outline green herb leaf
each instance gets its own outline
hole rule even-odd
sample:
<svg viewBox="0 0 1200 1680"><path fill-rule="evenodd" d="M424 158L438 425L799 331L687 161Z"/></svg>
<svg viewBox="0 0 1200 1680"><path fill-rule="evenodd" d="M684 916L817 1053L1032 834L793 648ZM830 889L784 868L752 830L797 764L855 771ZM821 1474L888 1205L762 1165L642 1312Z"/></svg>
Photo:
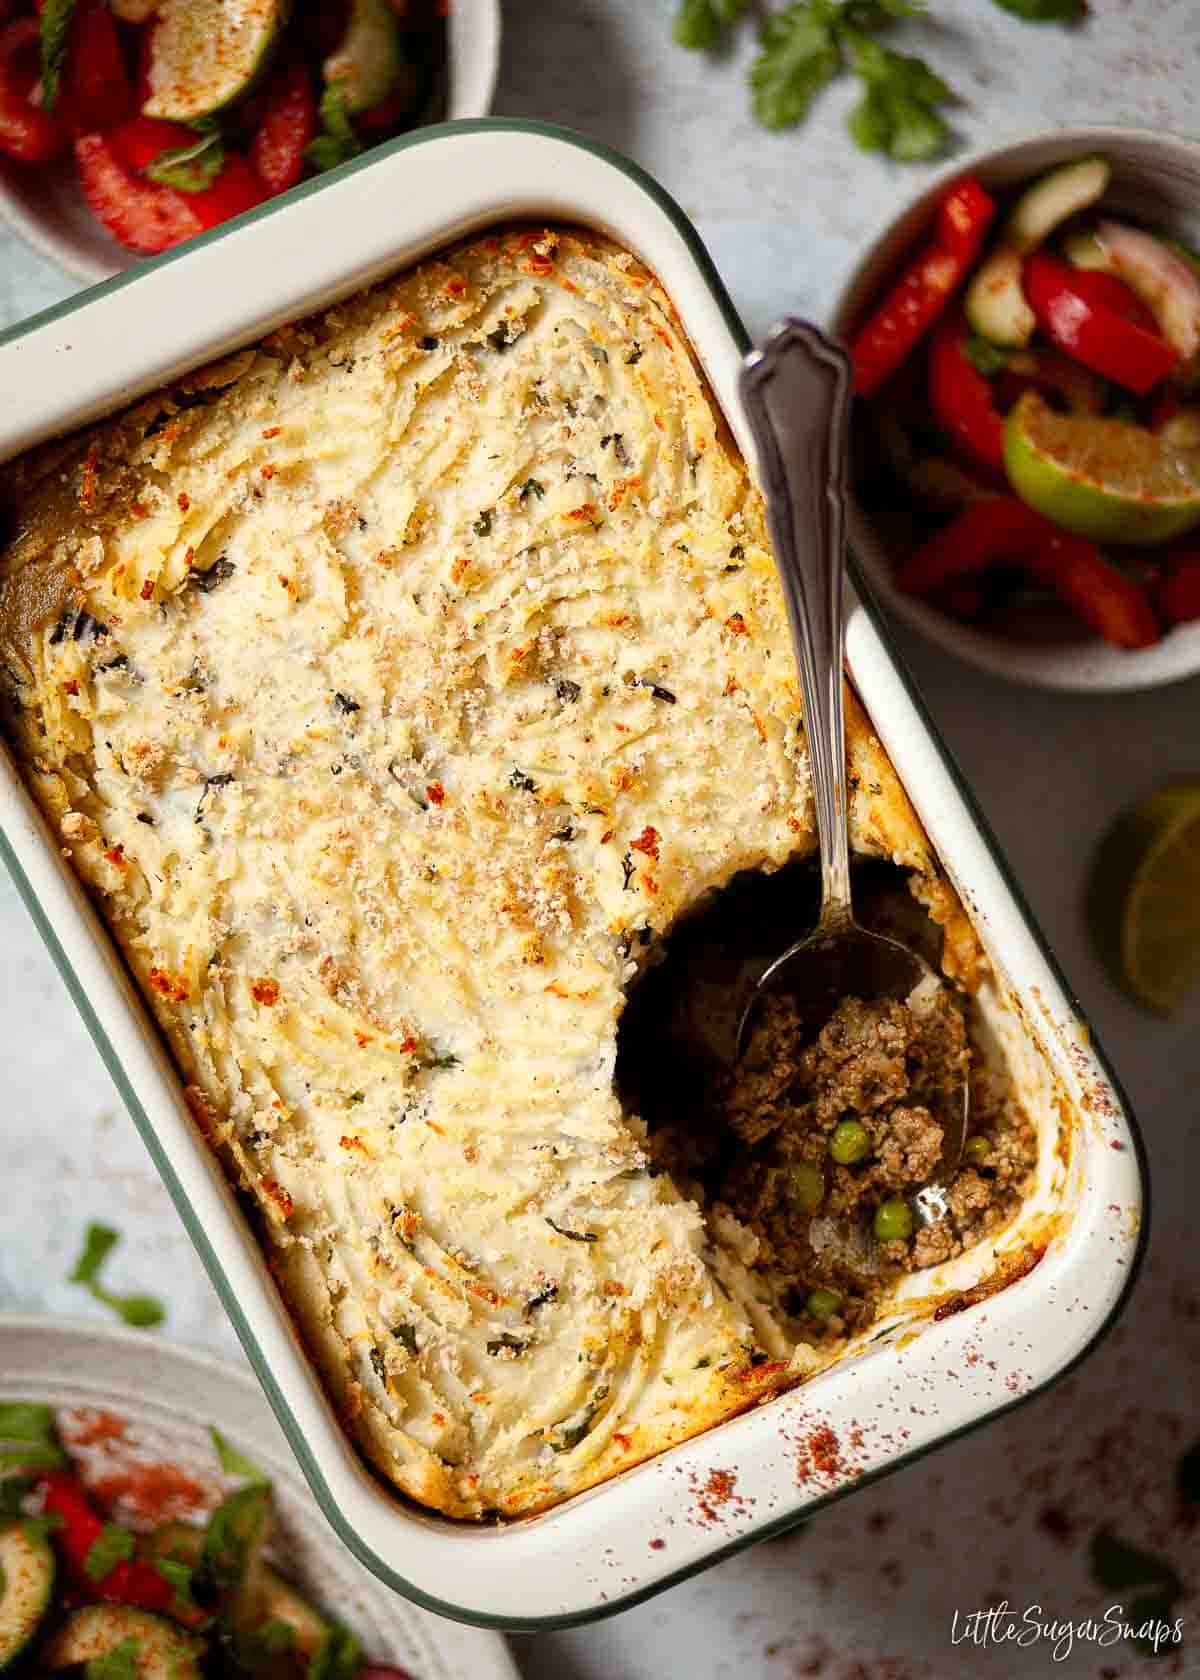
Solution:
<svg viewBox="0 0 1200 1680"><path fill-rule="evenodd" d="M815 97L842 68L843 60L834 29L838 10L831 0L803 0L765 18L760 34L761 50L749 72L754 112L763 125L774 130L796 125L806 117Z"/></svg>
<svg viewBox="0 0 1200 1680"><path fill-rule="evenodd" d="M1138 1587L1150 1587L1177 1594L1182 1591L1182 1586L1171 1564L1164 1558L1141 1550L1119 1538L1109 1528L1100 1528L1092 1537L1089 1547L1089 1558L1092 1576L1099 1586L1116 1591Z"/></svg>
<svg viewBox="0 0 1200 1680"><path fill-rule="evenodd" d="M21 1402L0 1403L0 1440L56 1443L57 1435L53 1413L50 1407L39 1403Z"/></svg>
<svg viewBox="0 0 1200 1680"><path fill-rule="evenodd" d="M153 1566L159 1575L174 1589L172 1608L181 1614L198 1610L193 1594L192 1589L195 1572L193 1566L181 1560L167 1557L153 1559Z"/></svg>
<svg viewBox="0 0 1200 1680"><path fill-rule="evenodd" d="M64 1468L68 1462L67 1455L60 1446L50 1443L29 1443L10 1446L0 1446L0 1469L11 1467L33 1470Z"/></svg>
<svg viewBox="0 0 1200 1680"><path fill-rule="evenodd" d="M515 1358L526 1350L529 1345L528 1341L521 1340L507 1333L503 1333L497 1338L486 1342L486 1352L494 1357L506 1350L513 1352Z"/></svg>
<svg viewBox="0 0 1200 1680"><path fill-rule="evenodd" d="M322 132L305 148L305 158L319 171L330 169L358 155L363 149L362 144L354 130L346 108L344 91L335 81L326 85L319 107Z"/></svg>
<svg viewBox="0 0 1200 1680"><path fill-rule="evenodd" d="M160 1301L150 1296L140 1295L118 1296L99 1283L99 1274L105 1260L121 1239L119 1233L103 1224L92 1222L87 1226L83 1249L68 1281L83 1284L98 1301L115 1311L128 1326L139 1328L151 1328L163 1322L166 1312Z"/></svg>
<svg viewBox="0 0 1200 1680"><path fill-rule="evenodd" d="M140 1643L135 1637L127 1637L102 1655L88 1660L85 1666L85 1680L137 1680Z"/></svg>
<svg viewBox="0 0 1200 1680"><path fill-rule="evenodd" d="M12 1475L0 1481L0 1524L24 1516L23 1501L34 1489L38 1478L33 1475Z"/></svg>
<svg viewBox="0 0 1200 1680"><path fill-rule="evenodd" d="M1070 22L1079 18L1082 12L1082 0L993 0L996 5L1014 15L1027 21L1038 22Z"/></svg>
<svg viewBox="0 0 1200 1680"><path fill-rule="evenodd" d="M225 1438L214 1426L210 1426L209 1431L220 1466L226 1474L240 1476L252 1485L264 1484L269 1486L270 1478L258 1466Z"/></svg>
<svg viewBox="0 0 1200 1680"><path fill-rule="evenodd" d="M120 1235L116 1230L94 1221L87 1226L83 1250L68 1281L78 1283L89 1284L95 1281L106 1258L120 1241Z"/></svg>
<svg viewBox="0 0 1200 1680"><path fill-rule="evenodd" d="M718 45L725 29L739 18L746 10L747 0L680 0L673 23L673 38L677 44L693 50L708 50Z"/></svg>
<svg viewBox="0 0 1200 1680"><path fill-rule="evenodd" d="M307 1680L354 1680L362 1668L362 1652L357 1638L344 1626L336 1622L331 1625L329 1633L309 1664Z"/></svg>
<svg viewBox="0 0 1200 1680"><path fill-rule="evenodd" d="M117 1564L133 1557L135 1550L134 1536L127 1530L114 1523L105 1523L100 1533L90 1547L84 1561L84 1570L90 1580L97 1583L103 1581Z"/></svg>
<svg viewBox="0 0 1200 1680"><path fill-rule="evenodd" d="M237 1667L253 1674L272 1669L277 1658L290 1649L295 1642L296 1631L292 1624L280 1618L272 1618L237 1639Z"/></svg>
<svg viewBox="0 0 1200 1680"><path fill-rule="evenodd" d="M963 350L967 358L980 374L989 379L995 377L1007 367L1009 362L1009 352L994 344L979 334L973 333L963 340Z"/></svg>
<svg viewBox="0 0 1200 1680"><path fill-rule="evenodd" d="M849 117L849 128L857 144L865 150L883 151L898 161L918 161L934 156L944 148L950 130L936 108L953 98L950 87L918 57L893 52L862 32L847 30L844 35L854 71L866 85L863 99Z"/></svg>
<svg viewBox="0 0 1200 1680"><path fill-rule="evenodd" d="M145 167L144 174L153 181L185 193L197 193L211 186L225 165L225 150L219 131L212 130L200 134L193 143L165 151Z"/></svg>
<svg viewBox="0 0 1200 1680"><path fill-rule="evenodd" d="M69 27L75 8L75 0L46 0L39 19L41 67L42 107L51 111L56 103L60 87L62 66L65 58Z"/></svg>

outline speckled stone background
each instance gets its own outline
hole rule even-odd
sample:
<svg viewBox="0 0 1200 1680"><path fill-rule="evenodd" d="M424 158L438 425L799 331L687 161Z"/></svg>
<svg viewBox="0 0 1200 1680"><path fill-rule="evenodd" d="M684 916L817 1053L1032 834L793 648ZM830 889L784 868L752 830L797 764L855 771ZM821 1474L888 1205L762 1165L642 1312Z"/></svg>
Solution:
<svg viewBox="0 0 1200 1680"><path fill-rule="evenodd" d="M1122 805L1170 777L1200 774L1200 680L1142 695L1087 700L1022 692L970 672L899 632L896 638L1128 1089L1147 1136L1155 1179L1155 1222L1148 1264L1130 1309L1103 1349L1064 1384L988 1429L822 1514L803 1530L743 1555L635 1610L592 1628L514 1642L528 1680L800 1680L957 1680L961 1677L1200 1675L1197 1533L1173 1486L1178 1457L1200 1434L1200 1245L1196 1240L1200 994L1169 1024L1146 1019L1112 990L1089 951L1079 905L1086 860L1096 838ZM752 330L781 309L825 309L864 229L918 185L923 174L855 153L841 127L852 90L832 89L802 132L774 137L754 128L742 80L751 32L725 62L693 57L669 46L667 0L509 0L499 113L561 120L607 140L654 171L695 217ZM95 1311L65 1280L85 1219L100 1215L126 1232L113 1282L159 1288L170 1301L169 1335L240 1357L232 1332L14 890L0 882L0 1308ZM897 45L928 55L963 97L954 124L967 144L1085 120L1137 122L1199 132L1200 6L1196 0L1090 0L1088 21L1072 31L1025 26L984 0L931 0L937 18L903 26ZM1002 1600L1047 1622L1101 1614L1113 1597L1090 1580L1087 1542L1100 1525L1169 1559L1185 1581L1183 1643L1154 1664L1123 1647L953 1643L952 1620ZM63 275L0 235L0 321L13 321L73 289Z"/></svg>

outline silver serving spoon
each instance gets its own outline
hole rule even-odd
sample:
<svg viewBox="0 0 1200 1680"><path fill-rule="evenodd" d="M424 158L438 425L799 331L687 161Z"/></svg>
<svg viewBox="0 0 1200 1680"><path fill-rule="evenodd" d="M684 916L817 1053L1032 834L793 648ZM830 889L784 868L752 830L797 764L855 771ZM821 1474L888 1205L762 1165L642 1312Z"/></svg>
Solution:
<svg viewBox="0 0 1200 1680"><path fill-rule="evenodd" d="M742 401L756 445L775 558L781 578L799 673L821 861L821 907L816 930L784 951L763 971L738 1026L737 1055L745 1049L750 1024L764 993L783 994L796 1003L806 1037L818 1032L844 997L900 1000L919 1008L934 999L943 982L920 955L897 940L866 930L854 920L851 895L843 697L843 596L848 428L852 378L848 353L811 324L790 316L774 326L763 346L746 357L739 379ZM959 1166L966 1136L969 1094L965 1077L952 1084L935 1118L943 1129L942 1153L935 1174L915 1198L917 1215L929 1221L945 1210L944 1184Z"/></svg>

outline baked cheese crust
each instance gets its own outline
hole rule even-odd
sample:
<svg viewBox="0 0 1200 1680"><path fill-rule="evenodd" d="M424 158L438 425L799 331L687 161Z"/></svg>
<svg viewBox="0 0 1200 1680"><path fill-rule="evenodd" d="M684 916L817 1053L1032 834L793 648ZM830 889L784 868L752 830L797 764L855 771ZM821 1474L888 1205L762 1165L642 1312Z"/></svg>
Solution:
<svg viewBox="0 0 1200 1680"><path fill-rule="evenodd" d="M100 905L181 1069L190 1111L236 1183L255 1199L273 1273L346 1424L381 1471L415 1499L455 1516L531 1512L597 1482L815 1369L752 1288L744 1231L716 1228L647 1165L636 1116L624 1115L613 1086L617 1025L627 991L672 923L743 869L773 869L815 847L797 682L760 504L662 288L632 256L590 233L519 227L476 239L2 472L17 527L0 560L0 624L11 740L37 799ZM869 723L850 705L854 846L915 870L966 974L975 960L974 939Z"/></svg>

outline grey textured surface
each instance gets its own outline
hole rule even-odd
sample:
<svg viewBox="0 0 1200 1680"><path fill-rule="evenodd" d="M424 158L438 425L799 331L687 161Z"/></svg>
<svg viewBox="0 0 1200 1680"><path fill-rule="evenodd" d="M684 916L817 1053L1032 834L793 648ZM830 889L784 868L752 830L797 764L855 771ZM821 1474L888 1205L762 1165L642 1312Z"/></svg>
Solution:
<svg viewBox="0 0 1200 1680"><path fill-rule="evenodd" d="M1005 1598L1019 1612L1040 1604L1039 1621L1101 1614L1113 1597L1089 1583L1086 1540L1101 1522L1195 1570L1195 1541L1182 1521L1172 1481L1177 1455L1200 1431L1194 1390L1200 1354L1200 1265L1191 1233L1200 1083L1200 996L1169 1024L1146 1019L1112 990L1089 951L1080 906L1086 861L1097 837L1123 804L1171 776L1200 774L1200 680L1143 695L1086 699L1026 693L968 671L908 636L896 638L1131 1095L1149 1143L1157 1191L1149 1264L1130 1313L1105 1347L1065 1384L994 1426L826 1513L800 1532L738 1558L646 1605L593 1628L517 1642L528 1680L713 1680L762 1674L768 1680L956 1680L960 1676L1200 1674L1200 1610L1184 1602L1184 1645L1152 1666L1127 1650L1081 1641L1059 1662L1046 1642L985 1648L951 1640L952 1619ZM652 169L695 216L752 330L783 309L823 311L865 230L923 176L854 152L841 127L850 89L832 89L802 132L772 137L753 127L741 73L748 36L725 63L693 57L669 46L666 0L509 0L499 113L559 120L605 139ZM87 1308L64 1279L85 1219L102 1215L127 1233L113 1267L115 1283L159 1287L169 1298L172 1336L237 1354L231 1332L14 890L0 886L0 1038L5 1159L0 1200L0 1307ZM1091 0L1088 22L1074 30L1030 28L981 0L934 0L938 21L904 25L896 45L928 54L962 95L954 126L969 145L1084 120L1194 128L1200 9L1192 0ZM37 258L0 238L0 318L8 321L68 293L71 285Z"/></svg>

